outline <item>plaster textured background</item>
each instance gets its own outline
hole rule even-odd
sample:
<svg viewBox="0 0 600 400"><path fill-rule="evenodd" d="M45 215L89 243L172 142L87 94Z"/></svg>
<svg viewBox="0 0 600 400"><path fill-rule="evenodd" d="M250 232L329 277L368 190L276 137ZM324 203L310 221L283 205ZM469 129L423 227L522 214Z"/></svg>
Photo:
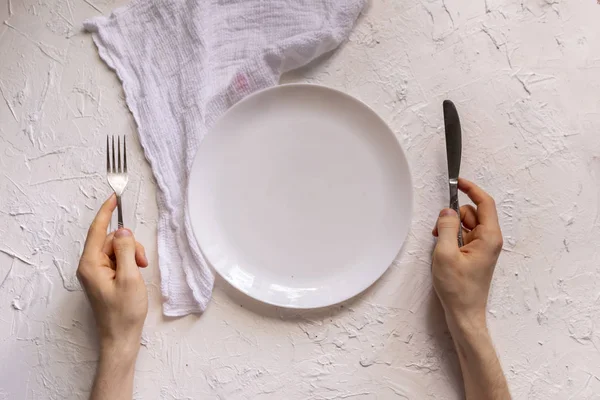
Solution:
<svg viewBox="0 0 600 400"><path fill-rule="evenodd" d="M370 104L390 124L409 155L416 188L415 219L402 256L376 285L356 299L331 309L299 313L263 306L242 297L220 280L206 315L169 320L161 316L158 268L151 266L144 273L152 301L136 372L135 399L457 399L462 396L456 358L431 289L430 275L431 227L447 196L441 101L449 97L456 102L463 122L464 158L462 175L478 182L496 197L505 239L489 305L489 324L515 399L600 399L600 7L594 0L373 0L343 48L316 64L287 76L284 80L316 82L344 90ZM91 310L74 274L89 222L109 192L103 173L105 134L129 134L131 182L124 201L126 219L149 252L151 265L156 263L154 182L138 143L134 123L126 107L119 82L99 58L89 35L80 31L82 20L125 4L119 0L0 0L0 255L0 399L86 399L97 359Z"/></svg>

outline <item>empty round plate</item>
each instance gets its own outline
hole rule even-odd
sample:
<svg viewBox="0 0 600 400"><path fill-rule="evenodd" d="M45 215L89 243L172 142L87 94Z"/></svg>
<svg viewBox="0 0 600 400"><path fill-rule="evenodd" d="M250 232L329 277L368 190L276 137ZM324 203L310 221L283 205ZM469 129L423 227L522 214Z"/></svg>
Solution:
<svg viewBox="0 0 600 400"><path fill-rule="evenodd" d="M205 137L200 145L191 171L188 194L188 206L191 224L202 253L218 273L233 286L253 298L274 305L293 308L314 308L334 304L355 296L375 282L387 269L398 254L409 230L412 211L412 185L407 159L393 132L373 110L355 98L336 90L316 85L293 84L274 87L255 93L235 105L223 115Z"/></svg>

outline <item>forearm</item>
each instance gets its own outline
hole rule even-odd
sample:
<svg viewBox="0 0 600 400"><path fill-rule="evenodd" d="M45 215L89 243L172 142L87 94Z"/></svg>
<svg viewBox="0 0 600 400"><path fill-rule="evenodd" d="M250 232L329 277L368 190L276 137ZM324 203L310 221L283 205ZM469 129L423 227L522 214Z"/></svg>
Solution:
<svg viewBox="0 0 600 400"><path fill-rule="evenodd" d="M506 380L485 323L480 324L472 323L464 323L460 325L454 324L451 331L458 355L464 382L466 400L511 400Z"/></svg>
<svg viewBox="0 0 600 400"><path fill-rule="evenodd" d="M136 358L137 358L137 349L130 349L126 350L115 347L111 347L102 349L98 364L97 371L89 400L131 400L133 395L133 382Z"/></svg>

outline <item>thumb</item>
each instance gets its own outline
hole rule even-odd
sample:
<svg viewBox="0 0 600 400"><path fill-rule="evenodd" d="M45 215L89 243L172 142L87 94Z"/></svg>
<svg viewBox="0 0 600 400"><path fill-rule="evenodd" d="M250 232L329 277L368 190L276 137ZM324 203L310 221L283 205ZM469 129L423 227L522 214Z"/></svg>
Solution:
<svg viewBox="0 0 600 400"><path fill-rule="evenodd" d="M458 249L457 235L460 228L460 220L456 212L452 209L446 208L441 211L437 222L438 242L438 246L440 246L447 250L454 248Z"/></svg>
<svg viewBox="0 0 600 400"><path fill-rule="evenodd" d="M139 273L135 258L136 248L136 243L132 232L126 228L120 228L115 232L113 240L113 246L116 262L116 273L117 279L126 278Z"/></svg>

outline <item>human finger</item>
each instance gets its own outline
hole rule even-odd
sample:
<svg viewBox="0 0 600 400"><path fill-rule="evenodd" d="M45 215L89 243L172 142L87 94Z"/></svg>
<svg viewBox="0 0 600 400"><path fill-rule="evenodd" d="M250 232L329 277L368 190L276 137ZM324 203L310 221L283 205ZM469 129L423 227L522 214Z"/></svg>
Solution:
<svg viewBox="0 0 600 400"><path fill-rule="evenodd" d="M458 250L458 240L457 238L460 227L460 221L455 211L451 209L447 208L441 211L436 225L438 236L438 242L436 247L446 251Z"/></svg>
<svg viewBox="0 0 600 400"><path fill-rule="evenodd" d="M138 242L136 242L136 248L135 257L137 266L140 267L144 268L148 266L148 262L144 246Z"/></svg>
<svg viewBox="0 0 600 400"><path fill-rule="evenodd" d="M100 208L96 216L92 222L89 228L84 249L84 253L91 251L101 251L106 237L106 233L114 210L116 207L116 196L113 194L106 200Z"/></svg>
<svg viewBox="0 0 600 400"><path fill-rule="evenodd" d="M463 178L459 178L458 187L463 192L476 204L478 221L485 225L499 228L498 217L494 199L487 193L475 184Z"/></svg>
<svg viewBox="0 0 600 400"><path fill-rule="evenodd" d="M464 227L471 231L476 227L479 222L477 219L477 210L472 205L468 204L460 207L460 221ZM437 221L431 233L433 236L437 237L438 233L437 232Z"/></svg>
<svg viewBox="0 0 600 400"><path fill-rule="evenodd" d="M135 258L137 266L144 268L148 266L148 262L144 246L138 242L136 242L135 254ZM102 251L110 258L114 258L115 254L114 250L113 241L115 232L110 233L106 238L103 249ZM129 230L128 228L122 228Z"/></svg>
<svg viewBox="0 0 600 400"><path fill-rule="evenodd" d="M465 205L460 208L460 212L461 222L464 227L469 230L473 230L478 224L477 215L476 211L474 207L470 205ZM437 220L435 225L432 231L432 235L438 238Z"/></svg>
<svg viewBox="0 0 600 400"><path fill-rule="evenodd" d="M473 241L475 237L475 235L474 231L465 229L464 228L462 229L463 235L463 246L465 246Z"/></svg>
<svg viewBox="0 0 600 400"><path fill-rule="evenodd" d="M117 280L128 280L136 277L140 274L137 266L135 254L136 254L136 244L135 239L131 231L125 228L120 228L115 232L112 243L113 243L114 253L117 267L116 272L116 276Z"/></svg>
<svg viewBox="0 0 600 400"><path fill-rule="evenodd" d="M102 252L106 254L109 257L114 257L113 241L114 235L116 231L113 231L106 236L102 250Z"/></svg>
<svg viewBox="0 0 600 400"><path fill-rule="evenodd" d="M472 205L463 205L460 209L461 222L464 227L469 230L473 230L478 224L477 211Z"/></svg>

